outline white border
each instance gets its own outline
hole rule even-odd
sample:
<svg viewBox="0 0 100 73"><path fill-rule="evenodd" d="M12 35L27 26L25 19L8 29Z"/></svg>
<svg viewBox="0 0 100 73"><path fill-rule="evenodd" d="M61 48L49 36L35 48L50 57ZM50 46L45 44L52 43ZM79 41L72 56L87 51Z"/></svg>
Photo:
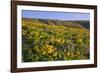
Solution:
<svg viewBox="0 0 100 73"><path fill-rule="evenodd" d="M90 9L84 9L70 8L65 8L51 7L46 7L32 6L26 6L18 5L17 8L17 68L26 68L35 67L39 67L54 66L69 65L75 65L90 64L94 64L94 10ZM55 61L49 62L51 61L47 62L33 62L23 63L21 62L22 58L21 59L22 49L21 46L22 48L22 42L21 44L22 40L22 35L21 37L22 31L21 33L22 29L20 28L22 28L21 24L22 25L21 15L22 17L21 12L23 10L35 10L48 11L52 11L67 12L79 12L86 13L90 13L90 60L80 60L66 61Z"/></svg>

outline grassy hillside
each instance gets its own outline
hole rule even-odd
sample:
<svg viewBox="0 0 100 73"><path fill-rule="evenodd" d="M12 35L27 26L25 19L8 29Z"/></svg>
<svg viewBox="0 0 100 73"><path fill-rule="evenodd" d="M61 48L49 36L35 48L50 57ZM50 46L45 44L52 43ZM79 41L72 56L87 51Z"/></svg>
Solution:
<svg viewBox="0 0 100 73"><path fill-rule="evenodd" d="M68 21L60 20L56 20L42 19L35 19L23 18L23 20L27 21L30 22L28 21L33 22L37 22L50 25L62 25L68 27L78 28L82 28L85 29L83 28L89 29L89 26L90 24L88 20L86 21Z"/></svg>
<svg viewBox="0 0 100 73"><path fill-rule="evenodd" d="M85 29L84 27L80 25L76 27L75 23L70 22L65 22L53 20L45 21L38 19L22 19L22 54L23 60L21 61L25 62L29 62L42 61L50 61L67 60L78 60L89 59L89 42L90 44L89 39L89 30ZM66 23L66 27L64 24ZM67 24L70 23L71 25Z"/></svg>

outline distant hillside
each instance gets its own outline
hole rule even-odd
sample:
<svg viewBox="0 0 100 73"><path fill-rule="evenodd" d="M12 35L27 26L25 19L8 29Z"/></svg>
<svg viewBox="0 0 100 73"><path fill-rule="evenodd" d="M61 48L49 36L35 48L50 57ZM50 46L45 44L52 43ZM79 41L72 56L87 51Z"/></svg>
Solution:
<svg viewBox="0 0 100 73"><path fill-rule="evenodd" d="M43 19L29 18L22 18L22 20L29 22L33 22L42 24L55 25L60 25L58 26L62 25L66 27L78 28L82 28L80 29L84 28L89 29L89 23L90 25L89 21L69 21L55 20Z"/></svg>
<svg viewBox="0 0 100 73"><path fill-rule="evenodd" d="M80 24L85 27L85 28L90 29L90 22L88 21L73 21Z"/></svg>

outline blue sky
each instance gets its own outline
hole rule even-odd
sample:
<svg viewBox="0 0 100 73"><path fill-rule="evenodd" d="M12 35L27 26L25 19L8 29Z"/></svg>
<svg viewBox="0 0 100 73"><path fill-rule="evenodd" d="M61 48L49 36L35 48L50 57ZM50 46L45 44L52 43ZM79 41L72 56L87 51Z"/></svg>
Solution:
<svg viewBox="0 0 100 73"><path fill-rule="evenodd" d="M33 18L46 19L59 20L89 20L90 18L90 14L88 13L83 13L69 12L61 12L47 11L36 11L26 10L22 10L22 17L27 18Z"/></svg>

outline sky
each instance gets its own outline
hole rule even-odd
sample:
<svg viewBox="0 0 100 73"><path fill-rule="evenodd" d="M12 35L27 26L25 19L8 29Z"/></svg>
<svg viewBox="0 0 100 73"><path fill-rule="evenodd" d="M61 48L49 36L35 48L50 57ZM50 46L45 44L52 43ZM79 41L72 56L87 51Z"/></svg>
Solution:
<svg viewBox="0 0 100 73"><path fill-rule="evenodd" d="M80 13L76 12L78 13L74 12L61 12L47 11L41 11L27 10L22 10L22 17L25 18L33 18L42 19L46 19L59 20L75 20L73 21L77 20L75 21L80 20L89 20L90 18L90 14L88 13Z"/></svg>

